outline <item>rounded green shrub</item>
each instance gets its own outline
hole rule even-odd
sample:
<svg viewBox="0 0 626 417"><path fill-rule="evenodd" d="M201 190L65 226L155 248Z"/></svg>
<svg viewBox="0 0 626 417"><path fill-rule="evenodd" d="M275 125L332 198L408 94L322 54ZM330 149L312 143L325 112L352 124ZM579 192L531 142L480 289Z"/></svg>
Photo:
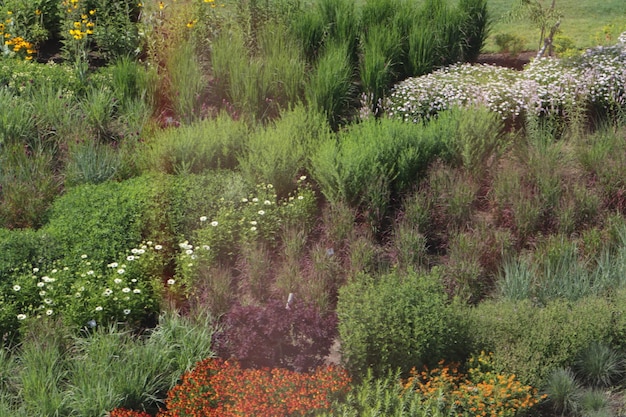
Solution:
<svg viewBox="0 0 626 417"><path fill-rule="evenodd" d="M544 307L535 306L530 300L518 301L485 301L471 311L472 321L471 329L477 348L493 352L496 365L506 371L515 373L523 383L535 386L542 386L544 381L554 369L573 365L581 352L594 340L611 343L615 329L612 319L616 305L601 297L587 297L574 302L559 299L548 302Z"/></svg>
<svg viewBox="0 0 626 417"><path fill-rule="evenodd" d="M425 365L435 365L439 360L444 359L453 361L461 359L463 352L468 352L466 325L457 304L450 303L440 282L440 278L437 271L426 276L411 271L405 275L394 273L378 277L362 275L340 289L337 310L339 321L339 329L343 358L348 370L358 377L364 377L370 367L377 377L399 368L404 374L414 367L419 368Z"/></svg>

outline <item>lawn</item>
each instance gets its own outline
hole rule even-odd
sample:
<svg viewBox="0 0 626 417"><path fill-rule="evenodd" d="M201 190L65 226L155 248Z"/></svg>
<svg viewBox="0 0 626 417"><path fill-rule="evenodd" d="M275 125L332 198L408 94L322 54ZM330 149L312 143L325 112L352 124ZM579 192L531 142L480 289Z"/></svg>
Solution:
<svg viewBox="0 0 626 417"><path fill-rule="evenodd" d="M571 38L577 48L586 48L598 45L612 43L620 33L626 29L626 3L620 0L609 0L600 2L585 0L556 0L556 7L562 14L561 30L560 35ZM515 0L488 0L490 13L493 19L493 25L490 38L485 50L489 52L498 52L492 36L501 33L509 33L525 39L525 50L537 50L539 40L539 29L528 20L523 18L521 12L518 19L511 19L510 13L520 2ZM538 0L545 7L549 7L552 2L548 0Z"/></svg>

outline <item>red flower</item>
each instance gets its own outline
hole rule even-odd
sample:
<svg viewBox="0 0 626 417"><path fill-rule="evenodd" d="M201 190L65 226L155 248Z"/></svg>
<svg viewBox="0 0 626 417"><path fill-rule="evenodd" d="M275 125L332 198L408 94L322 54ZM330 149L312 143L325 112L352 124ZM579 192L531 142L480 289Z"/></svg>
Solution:
<svg viewBox="0 0 626 417"><path fill-rule="evenodd" d="M166 404L168 410L159 417L229 417L259 415L270 417L303 416L315 411L331 411L332 398L347 393L350 380L346 372L340 368L332 367L318 368L314 373L300 373L280 368L242 369L236 361L224 361L217 359L207 359L198 363L195 369L183 376L182 382L168 393Z"/></svg>

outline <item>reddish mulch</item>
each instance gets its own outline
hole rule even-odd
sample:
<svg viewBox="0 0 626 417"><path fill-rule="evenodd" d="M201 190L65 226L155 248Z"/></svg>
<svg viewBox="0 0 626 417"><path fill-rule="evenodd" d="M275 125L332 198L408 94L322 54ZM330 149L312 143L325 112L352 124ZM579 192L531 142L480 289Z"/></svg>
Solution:
<svg viewBox="0 0 626 417"><path fill-rule="evenodd" d="M476 63L483 64L488 64L510 68L518 70L522 70L525 65L529 63L531 58L535 57L536 52L532 51L527 52L523 52L517 55L513 55L504 53L494 54L480 54L476 62Z"/></svg>

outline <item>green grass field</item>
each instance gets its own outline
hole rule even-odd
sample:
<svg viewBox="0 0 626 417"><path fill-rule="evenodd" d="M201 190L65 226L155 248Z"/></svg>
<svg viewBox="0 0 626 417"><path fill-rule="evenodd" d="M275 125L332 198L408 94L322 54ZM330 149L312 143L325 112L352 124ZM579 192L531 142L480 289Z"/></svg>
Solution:
<svg viewBox="0 0 626 417"><path fill-rule="evenodd" d="M561 26L561 35L572 39L576 47L585 48L604 43L613 43L618 35L626 29L626 2L622 0L606 0L602 1L588 0L557 0L556 5L563 15ZM518 4L520 0L489 0L489 10L493 20L493 24L490 37L485 48L485 52L498 52L494 40L494 36L500 33L509 33L525 39L525 49L530 50L537 49L539 38L539 29L526 19L509 20L506 15ZM550 0L540 0L547 8L550 4ZM612 39L606 39L607 33Z"/></svg>

